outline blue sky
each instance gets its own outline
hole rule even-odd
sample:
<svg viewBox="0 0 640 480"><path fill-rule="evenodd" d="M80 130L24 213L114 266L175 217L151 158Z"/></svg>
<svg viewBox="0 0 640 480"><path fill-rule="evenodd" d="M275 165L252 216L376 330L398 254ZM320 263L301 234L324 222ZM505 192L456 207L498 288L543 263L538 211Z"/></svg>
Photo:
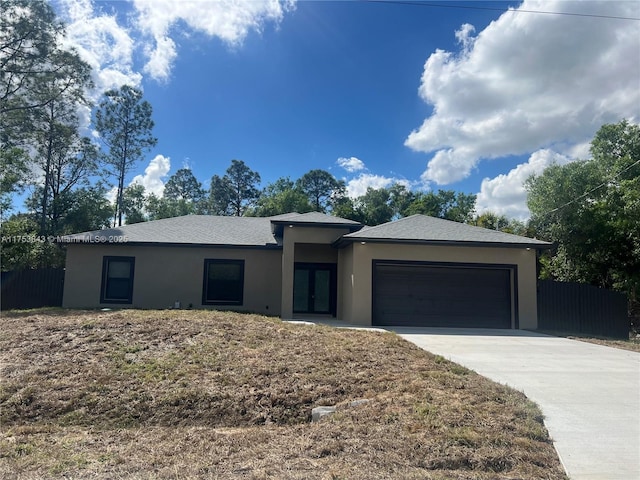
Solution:
<svg viewBox="0 0 640 480"><path fill-rule="evenodd" d="M102 90L128 83L141 87L152 106L158 143L126 181L142 183L150 191L161 194L164 183L178 169L187 166L206 187L213 173L221 175L233 159L240 159L262 176L263 186L283 175L296 179L310 169L326 169L347 182L351 195L362 194L367 186L380 187L399 180L414 189L449 189L478 194L478 211L490 210L518 218L527 218L522 180L554 162L564 163L588 156L588 141L602 124L627 119L640 122L640 20L556 14L567 13L640 18L639 1L415 2L247 2L148 0L105 2L85 0L57 0L52 3L68 25L67 40L95 68L96 99Z"/></svg>

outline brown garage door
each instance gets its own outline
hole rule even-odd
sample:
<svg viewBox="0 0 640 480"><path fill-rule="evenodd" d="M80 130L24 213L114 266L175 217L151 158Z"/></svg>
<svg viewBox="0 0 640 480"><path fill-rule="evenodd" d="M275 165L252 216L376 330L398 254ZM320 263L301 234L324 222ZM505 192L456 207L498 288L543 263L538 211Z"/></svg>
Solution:
<svg viewBox="0 0 640 480"><path fill-rule="evenodd" d="M450 265L392 263L376 262L374 266L374 288L373 309L375 325L453 327L484 328L511 328L511 271L509 267Z"/></svg>

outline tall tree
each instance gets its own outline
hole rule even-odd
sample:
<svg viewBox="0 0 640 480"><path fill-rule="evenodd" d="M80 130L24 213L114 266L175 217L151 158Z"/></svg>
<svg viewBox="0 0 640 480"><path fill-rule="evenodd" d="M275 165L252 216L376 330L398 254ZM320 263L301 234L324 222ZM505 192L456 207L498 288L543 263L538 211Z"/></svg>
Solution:
<svg viewBox="0 0 640 480"><path fill-rule="evenodd" d="M145 210L147 199L145 195L145 189L143 185L136 183L127 187L126 187L123 193L123 201L122 208L125 218L126 224L131 224L140 223L146 221Z"/></svg>
<svg viewBox="0 0 640 480"><path fill-rule="evenodd" d="M223 178L216 175L212 176L210 194L210 209L212 214L242 216L246 212L248 208L252 207L260 196L260 191L258 187L261 180L260 175L249 168L243 161L233 159Z"/></svg>
<svg viewBox="0 0 640 480"><path fill-rule="evenodd" d="M408 206L403 213L404 217L415 214L422 214L464 223L468 223L473 219L475 208L476 195L472 194L467 194L450 190L440 190L436 193L430 192L416 194L413 200Z"/></svg>
<svg viewBox="0 0 640 480"><path fill-rule="evenodd" d="M11 195L16 192L23 191L25 180L28 173L28 156L26 151L18 147L4 148L0 147L0 221L5 220L5 213L11 209Z"/></svg>
<svg viewBox="0 0 640 480"><path fill-rule="evenodd" d="M235 216L242 216L246 209L254 204L260 195L259 185L261 180L260 175L252 170L242 161L237 160L233 160L230 166L226 171L226 178L231 191L230 206Z"/></svg>
<svg viewBox="0 0 640 480"><path fill-rule="evenodd" d="M9 194L23 186L32 163L42 170L44 185L42 189L40 231L45 234L45 217L49 210L48 199L51 175L49 167L53 153L51 148L57 125L74 126L78 119L73 117L79 103L84 103L83 91L91 86L90 68L73 50L62 48L61 43L64 27L57 18L49 2L41 0L0 0L0 110L0 161L9 174L3 177L1 194L4 209L10 205ZM6 180L14 180L13 187L8 189Z"/></svg>
<svg viewBox="0 0 640 480"><path fill-rule="evenodd" d="M175 172L168 180L165 185L163 197L170 199L190 201L196 203L201 201L204 195L202 185L196 178L190 169L186 168L182 168Z"/></svg>
<svg viewBox="0 0 640 480"><path fill-rule="evenodd" d="M289 177L281 177L274 182L267 185L257 201L256 207L250 211L251 215L263 217L295 212L298 213L306 213L314 210L305 194L295 184Z"/></svg>
<svg viewBox="0 0 640 480"><path fill-rule="evenodd" d="M364 215L364 222L368 225L379 225L391 221L394 215L394 212L391 203L391 191L385 188L375 189L368 187L365 195L359 198L360 207Z"/></svg>
<svg viewBox="0 0 640 480"><path fill-rule="evenodd" d="M66 212L63 233L68 234L79 232L97 230L111 226L111 220L113 217L113 207L107 199L107 189L100 183L74 190L70 194L70 202L71 206Z"/></svg>
<svg viewBox="0 0 640 480"><path fill-rule="evenodd" d="M32 124L34 140L37 149L36 164L42 171L44 181L40 201L40 231L42 236L55 231L55 225L47 225L47 219L58 215L50 210L57 208L56 201L60 194L68 191L78 183L85 180L94 173L96 167L95 150L89 140L80 138L79 130L80 126L77 112L79 105L88 105L85 95L86 90L92 86L90 65L80 59L78 55L72 52L57 52L51 56L51 62L57 66L56 73L43 78L41 90L35 97L45 99L50 98L46 105L34 111Z"/></svg>
<svg viewBox="0 0 640 480"><path fill-rule="evenodd" d="M190 169L186 168L182 168L172 175L165 185L163 196L161 197L151 194L146 200L146 210L148 213L149 220L153 220L193 214L217 214L217 212L213 212L210 203L201 184L195 177Z"/></svg>
<svg viewBox="0 0 640 480"><path fill-rule="evenodd" d="M61 233L65 228L64 219L73 207L74 198L73 191L77 188L89 186L89 177L96 171L97 159L97 148L87 137L79 138L73 128L58 124L53 131L53 139L47 147L47 152L43 160L46 164L46 168L43 172L45 178L43 184L36 186L31 197L27 201L30 211L35 212L39 219L39 227L40 235L49 235Z"/></svg>
<svg viewBox="0 0 640 480"><path fill-rule="evenodd" d="M408 207L415 196L412 192L408 191L404 185L397 183L393 183L389 188L380 188L376 189L369 187L364 195L354 199L343 197L334 202L332 212L334 215L357 221L370 226L378 225L399 218Z"/></svg>
<svg viewBox="0 0 640 480"><path fill-rule="evenodd" d="M49 61L52 54L58 50L60 36L63 31L63 24L58 21L50 3L44 0L0 0L0 118L6 122L13 119L8 115L13 112L26 111L46 105L53 97L43 97L40 92L41 79L55 72L56 66Z"/></svg>
<svg viewBox="0 0 640 480"><path fill-rule="evenodd" d="M640 298L640 126L622 121L616 124L604 125L596 134L591 144L591 159L548 167L542 174L529 178L526 183L528 194L527 203L532 214L531 221L540 236L558 244L557 252L548 262L544 274L562 280L589 283L603 287L624 290L634 299Z"/></svg>
<svg viewBox="0 0 640 480"><path fill-rule="evenodd" d="M332 210L331 212L334 216L351 220L364 224L368 224L360 204L359 199L353 199L345 195L344 195L332 202Z"/></svg>
<svg viewBox="0 0 640 480"><path fill-rule="evenodd" d="M22 237L31 237L33 241L23 242L3 242L0 252L0 264L3 270L44 267L63 267L65 260L65 249L62 245L44 239L39 233L38 217L32 214L15 214L0 224L0 232L4 238L17 236ZM106 198L106 190L99 184L94 186L78 188L70 191L59 200L64 201L63 216L56 234L67 234L85 231L98 230L110 225L113 210L109 202ZM35 202L39 201L36 196Z"/></svg>
<svg viewBox="0 0 640 480"><path fill-rule="evenodd" d="M206 212L211 215L231 215L232 213L230 209L230 200L232 195L231 188L227 179L216 174L211 179Z"/></svg>
<svg viewBox="0 0 640 480"><path fill-rule="evenodd" d="M146 199L146 204L145 208L148 213L148 220L156 220L166 218L170 218L204 212L210 212L207 205L197 205L190 201L183 199L172 199L164 197L159 197L152 193Z"/></svg>
<svg viewBox="0 0 640 480"><path fill-rule="evenodd" d="M393 211L393 218L396 219L402 216L415 197L415 194L404 185L399 183L394 183L389 188L390 205Z"/></svg>
<svg viewBox="0 0 640 480"><path fill-rule="evenodd" d="M500 231L504 231L504 229L508 228L510 221L506 216L502 215L498 215L492 212L486 212L482 214L477 216L472 223L476 226L492 230Z"/></svg>
<svg viewBox="0 0 640 480"><path fill-rule="evenodd" d="M492 212L485 212L475 217L470 223L476 226L488 229L500 231L517 235L533 237L534 233L532 229L530 230L525 223L508 217L503 215L498 215Z"/></svg>
<svg viewBox="0 0 640 480"><path fill-rule="evenodd" d="M296 184L307 196L315 211L327 213L331 208L332 204L339 198L344 196L346 188L344 181L338 180L331 174L325 170L315 169L306 173L298 180Z"/></svg>
<svg viewBox="0 0 640 480"><path fill-rule="evenodd" d="M108 90L95 115L95 127L108 150L104 158L110 174L117 178L117 193L114 224L122 225L122 206L125 178L127 174L143 156L144 152L156 145L157 139L151 135L154 124L152 117L152 107L150 103L144 100L142 90L126 85L117 90Z"/></svg>
<svg viewBox="0 0 640 480"><path fill-rule="evenodd" d="M59 267L64 265L64 251L56 244L42 239L38 234L38 224L31 214L17 214L10 217L0 225L0 233L3 239L2 246L0 250L0 265L3 271L18 269L46 267ZM12 237L30 237L32 241L16 242L6 241Z"/></svg>

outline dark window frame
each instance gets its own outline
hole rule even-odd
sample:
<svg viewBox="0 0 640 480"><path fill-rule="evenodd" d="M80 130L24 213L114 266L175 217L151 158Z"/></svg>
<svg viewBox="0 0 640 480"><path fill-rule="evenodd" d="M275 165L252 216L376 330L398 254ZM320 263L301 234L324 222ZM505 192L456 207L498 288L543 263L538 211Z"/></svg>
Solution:
<svg viewBox="0 0 640 480"><path fill-rule="evenodd" d="M238 306L244 304L244 290L245 268L245 259L205 259L204 262L202 300L202 305L234 305ZM237 265L241 267L240 271L239 286L239 294L238 298L217 299L212 299L208 298L209 288L209 268L213 265Z"/></svg>
<svg viewBox="0 0 640 480"><path fill-rule="evenodd" d="M103 256L102 274L102 278L100 294L100 303L113 304L133 304L134 275L135 271L135 257L129 256ZM109 265L111 261L129 262L129 284L127 290L127 294L126 298L111 298L106 295L109 288Z"/></svg>
<svg viewBox="0 0 640 480"><path fill-rule="evenodd" d="M325 270L329 272L329 310L325 311L315 312L308 308L305 310L300 310L293 308L293 313L308 314L328 314L334 317L337 315L337 273L338 267L337 263L311 262L294 262L294 290L295 288L295 271L298 269L304 270L309 273L314 272L317 270ZM310 278L310 283L314 283L313 274ZM311 307L311 297L308 300L308 307ZM296 292L292 290L292 297Z"/></svg>

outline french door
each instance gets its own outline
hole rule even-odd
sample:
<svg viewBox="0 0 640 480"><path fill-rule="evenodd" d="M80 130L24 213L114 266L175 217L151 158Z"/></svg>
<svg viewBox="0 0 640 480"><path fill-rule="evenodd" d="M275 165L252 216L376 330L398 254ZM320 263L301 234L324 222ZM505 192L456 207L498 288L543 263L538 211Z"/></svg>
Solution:
<svg viewBox="0 0 640 480"><path fill-rule="evenodd" d="M314 263L296 263L294 267L294 296L293 309L294 313L324 314L336 315L336 294L337 290L336 271L336 264Z"/></svg>

